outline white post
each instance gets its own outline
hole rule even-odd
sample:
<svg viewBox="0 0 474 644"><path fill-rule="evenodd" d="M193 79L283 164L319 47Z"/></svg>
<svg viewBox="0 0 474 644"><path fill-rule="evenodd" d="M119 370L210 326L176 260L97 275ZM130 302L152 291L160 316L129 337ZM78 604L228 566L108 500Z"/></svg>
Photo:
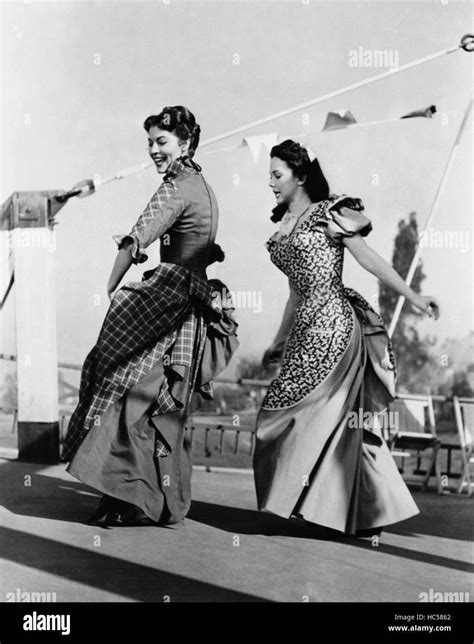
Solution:
<svg viewBox="0 0 474 644"><path fill-rule="evenodd" d="M59 432L58 379L54 267L55 233L51 224L53 216L62 207L50 199L50 192L15 192L2 209L2 224L11 230L14 278L14 288L12 294L15 300L17 377L18 385L18 444L20 461L59 462Z"/></svg>

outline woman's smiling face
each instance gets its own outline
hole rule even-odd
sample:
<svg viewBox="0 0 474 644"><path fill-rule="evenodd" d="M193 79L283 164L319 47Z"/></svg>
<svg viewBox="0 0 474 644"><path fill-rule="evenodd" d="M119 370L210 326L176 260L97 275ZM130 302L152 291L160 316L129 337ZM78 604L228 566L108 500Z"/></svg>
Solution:
<svg viewBox="0 0 474 644"><path fill-rule="evenodd" d="M148 151L150 156L154 162L158 173L162 174L166 173L167 169L173 161L181 156L187 149L187 145L177 137L174 133L167 130L161 129L157 126L152 126L148 133Z"/></svg>
<svg viewBox="0 0 474 644"><path fill-rule="evenodd" d="M292 169L288 166L286 162L276 157L272 157L270 165L270 176L269 185L275 195L276 200L278 204L290 204L301 186L304 182L294 175Z"/></svg>

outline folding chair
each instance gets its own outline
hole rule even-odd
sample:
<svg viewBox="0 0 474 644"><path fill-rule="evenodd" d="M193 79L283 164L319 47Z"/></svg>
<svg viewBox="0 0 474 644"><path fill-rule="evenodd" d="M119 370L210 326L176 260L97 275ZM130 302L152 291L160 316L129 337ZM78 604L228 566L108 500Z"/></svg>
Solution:
<svg viewBox="0 0 474 644"><path fill-rule="evenodd" d="M417 459L417 466L413 474L424 475L422 481L422 490L426 491L431 476L435 475L438 495L443 493L438 458L441 442L436 434L434 410L431 395L421 395L401 394L390 404L390 410L397 413L397 429L389 440L389 446L393 456L402 458L401 473L405 472L403 466L404 459L416 453ZM425 472L420 469L422 456L427 456L428 460Z"/></svg>
<svg viewBox="0 0 474 644"><path fill-rule="evenodd" d="M474 464L473 447L474 425L474 399L470 398L461 398L454 396L453 401L456 424L461 448L462 464L463 468L458 489L458 493L462 493L464 487L467 486L467 493L469 497L472 495L472 489L473 481L471 477L470 466Z"/></svg>

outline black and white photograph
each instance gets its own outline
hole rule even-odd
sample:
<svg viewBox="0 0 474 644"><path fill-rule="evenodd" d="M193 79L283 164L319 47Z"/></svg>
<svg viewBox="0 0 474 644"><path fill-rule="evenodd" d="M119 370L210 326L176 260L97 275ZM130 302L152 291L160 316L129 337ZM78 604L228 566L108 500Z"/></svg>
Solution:
<svg viewBox="0 0 474 644"><path fill-rule="evenodd" d="M473 213L473 3L466 0L5 0L0 3L1 53L0 438L0 641L109 641L283 640L472 641L474 434Z"/></svg>

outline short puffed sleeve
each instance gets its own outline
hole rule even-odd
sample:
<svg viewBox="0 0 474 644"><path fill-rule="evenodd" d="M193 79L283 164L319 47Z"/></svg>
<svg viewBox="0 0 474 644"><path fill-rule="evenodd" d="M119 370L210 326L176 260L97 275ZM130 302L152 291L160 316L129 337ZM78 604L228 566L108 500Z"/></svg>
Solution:
<svg viewBox="0 0 474 644"><path fill-rule="evenodd" d="M354 198L343 195L328 205L323 216L318 218L318 222L325 226L325 231L327 235L334 243L341 244L343 237L351 237L357 234L366 237L372 229L372 224L369 218L363 214L364 208L362 201L358 198Z"/></svg>
<svg viewBox="0 0 474 644"><path fill-rule="evenodd" d="M165 233L172 225L183 211L185 207L184 199L178 186L171 180L164 180L132 228L128 235L113 235L114 240L120 249L125 240L129 240L133 243L132 252L132 260L135 264L145 262L149 256L143 250Z"/></svg>

